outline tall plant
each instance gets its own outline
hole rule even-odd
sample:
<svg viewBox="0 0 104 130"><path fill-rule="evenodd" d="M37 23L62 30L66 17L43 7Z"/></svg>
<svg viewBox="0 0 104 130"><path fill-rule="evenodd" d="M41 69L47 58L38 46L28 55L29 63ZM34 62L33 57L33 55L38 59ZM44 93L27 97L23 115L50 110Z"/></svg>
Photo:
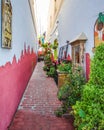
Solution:
<svg viewBox="0 0 104 130"><path fill-rule="evenodd" d="M91 68L90 81L88 81L92 84L100 85L100 87L104 87L104 44L102 44L95 50L95 54L94 57L92 61Z"/></svg>
<svg viewBox="0 0 104 130"><path fill-rule="evenodd" d="M45 43L41 45L43 46L41 47L43 47L45 51L44 52L44 62L45 64L43 68L45 71L49 71L51 66L52 66L51 56L52 54L52 47L50 43Z"/></svg>
<svg viewBox="0 0 104 130"><path fill-rule="evenodd" d="M57 53L58 49L57 51L58 45L58 40L56 39L55 38L52 48L54 51L54 60L57 60L58 56L58 51Z"/></svg>
<svg viewBox="0 0 104 130"><path fill-rule="evenodd" d="M104 130L104 96L103 98L104 92L104 44L101 44L100 46L96 48L95 52L91 65L91 70L90 79L88 83L84 86L84 89L82 95L81 101L77 101L75 105L73 107L73 113L75 118L75 122L74 123L76 127L76 130Z"/></svg>

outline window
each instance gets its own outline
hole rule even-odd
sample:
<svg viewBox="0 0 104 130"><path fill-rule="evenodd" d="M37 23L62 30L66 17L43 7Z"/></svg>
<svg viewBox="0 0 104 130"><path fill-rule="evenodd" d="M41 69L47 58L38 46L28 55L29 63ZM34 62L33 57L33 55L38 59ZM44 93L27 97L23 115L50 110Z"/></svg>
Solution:
<svg viewBox="0 0 104 130"><path fill-rule="evenodd" d="M75 58L74 56L75 60L74 62L78 64L80 63L80 46L78 45L76 46L75 47Z"/></svg>
<svg viewBox="0 0 104 130"><path fill-rule="evenodd" d="M60 46L59 55L58 59L61 60L65 60L67 56L67 45L65 45L61 47Z"/></svg>

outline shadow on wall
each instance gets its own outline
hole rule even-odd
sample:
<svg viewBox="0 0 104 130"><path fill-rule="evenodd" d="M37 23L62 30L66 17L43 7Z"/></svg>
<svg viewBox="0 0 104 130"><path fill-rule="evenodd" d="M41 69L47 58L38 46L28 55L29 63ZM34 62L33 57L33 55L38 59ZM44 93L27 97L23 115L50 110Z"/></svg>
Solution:
<svg viewBox="0 0 104 130"><path fill-rule="evenodd" d="M30 47L27 48L29 49L24 48L24 51L21 52L21 56L19 61L17 63L16 58L14 55L12 63L8 62L5 66L1 66L0 69L0 130L7 130L7 128L9 125L19 104L25 89L31 76L35 66L37 62L37 57L33 50L33 48L31 52L30 51Z"/></svg>

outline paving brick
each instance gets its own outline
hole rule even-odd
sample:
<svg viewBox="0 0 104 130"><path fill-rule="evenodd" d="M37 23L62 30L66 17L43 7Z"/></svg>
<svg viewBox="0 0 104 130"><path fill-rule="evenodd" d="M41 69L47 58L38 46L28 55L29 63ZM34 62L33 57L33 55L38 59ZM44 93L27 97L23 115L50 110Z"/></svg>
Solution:
<svg viewBox="0 0 104 130"><path fill-rule="evenodd" d="M72 127L72 122L66 119L62 118L57 118L54 114L54 110L56 110L61 104L61 103L57 98L57 93L58 89L53 79L52 78L48 78L42 68L44 64L42 63L44 62L39 62L36 67L32 76L25 91L22 99L19 106L12 123L11 122L11 127L10 125L9 130L74 130L73 125Z"/></svg>

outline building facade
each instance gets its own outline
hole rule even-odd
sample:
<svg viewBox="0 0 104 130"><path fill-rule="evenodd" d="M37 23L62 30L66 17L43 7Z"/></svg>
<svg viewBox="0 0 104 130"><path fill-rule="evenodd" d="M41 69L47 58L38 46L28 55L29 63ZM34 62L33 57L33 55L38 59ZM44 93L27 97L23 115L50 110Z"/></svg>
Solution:
<svg viewBox="0 0 104 130"><path fill-rule="evenodd" d="M48 22L47 35L46 40L51 42L55 41L53 40L58 37L58 25L57 27L58 23L58 16L62 5L64 0L50 0L49 13L48 18Z"/></svg>
<svg viewBox="0 0 104 130"><path fill-rule="evenodd" d="M103 22L98 22L98 19L101 19L103 15L104 8L103 10L104 1L102 0L100 2L96 0L89 1L87 0L74 0L76 1L70 0L64 0L64 1L62 4L60 11L59 11L56 19L58 20L57 28L59 45L59 49L64 46L67 45L68 45L67 56L70 56L74 65L77 66L82 66L85 75L87 79L89 79L90 67L90 60L93 55L93 53L94 47L98 46L101 42L104 42L103 37ZM49 39L54 39L55 32L54 30L53 35L50 35L51 38ZM54 29L56 25L55 26L55 22L54 25L52 28ZM63 56L65 53L67 52L63 52ZM100 13L100 17L99 15ZM102 16L101 15L102 13Z"/></svg>
<svg viewBox="0 0 104 130"><path fill-rule="evenodd" d="M10 123L17 108L22 96L30 78L36 64L37 60L37 53L36 55L37 49L37 34L35 20L34 9L34 4L35 4L33 0L0 0L0 11L1 9L0 18L0 45L1 43L0 50L0 130L7 130Z"/></svg>

